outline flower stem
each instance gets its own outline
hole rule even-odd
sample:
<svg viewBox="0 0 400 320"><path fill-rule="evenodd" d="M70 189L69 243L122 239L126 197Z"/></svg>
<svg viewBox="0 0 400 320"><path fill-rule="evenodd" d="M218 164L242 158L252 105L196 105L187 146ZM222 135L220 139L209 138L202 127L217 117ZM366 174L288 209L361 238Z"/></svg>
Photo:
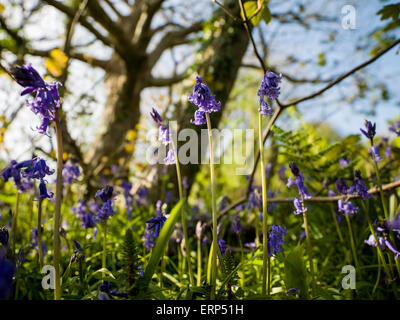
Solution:
<svg viewBox="0 0 400 320"><path fill-rule="evenodd" d="M15 252L15 246L17 235L17 221L18 217L19 205L20 194L17 189L16 201L15 206L15 211L12 218L11 234L12 236L12 253L14 256Z"/></svg>
<svg viewBox="0 0 400 320"><path fill-rule="evenodd" d="M43 264L43 258L42 239L42 220L41 222L42 216L42 204L43 200L41 199L39 199L38 206L38 211L37 230L37 238L38 246L39 260L40 270L42 270Z"/></svg>
<svg viewBox="0 0 400 320"><path fill-rule="evenodd" d="M215 177L214 166L214 155L213 150L212 131L210 117L208 113L206 113L206 118L208 130L209 143L210 153L210 170L211 184L212 206L212 223L213 227L212 230L213 236L212 242L213 244L212 249L211 274L211 293L210 298L215 300L216 285L217 263L217 216L216 193Z"/></svg>
<svg viewBox="0 0 400 320"><path fill-rule="evenodd" d="M263 222L262 226L263 234L263 271L262 294L264 295L268 293L269 296L270 292L270 283L268 275L269 266L270 260L268 256L268 239L267 210L267 196L266 175L265 170L264 149L264 145L262 131L262 116L263 115L259 114L259 142L260 160L262 187L262 208Z"/></svg>
<svg viewBox="0 0 400 320"><path fill-rule="evenodd" d="M388 219L389 217L387 208L385 200L383 191L382 186L379 170L378 166L376 162L377 161L373 161L376 175L377 178L379 191L381 200L384 213L385 217L385 219Z"/></svg>
<svg viewBox="0 0 400 320"><path fill-rule="evenodd" d="M106 269L106 264L107 250L106 245L107 247L107 221L104 221L103 226L103 244L102 261L102 268L105 269ZM105 274L106 273L103 273L103 279Z"/></svg>
<svg viewBox="0 0 400 320"><path fill-rule="evenodd" d="M304 225L306 236L308 253L310 266L310 270L312 281L312 293L314 297L316 294L316 284L314 268L312 256L312 250L310 236L308 223L307 212L305 209L304 204L304 198L305 197L301 196L301 204L303 213Z"/></svg>
<svg viewBox="0 0 400 320"><path fill-rule="evenodd" d="M55 280L55 287L54 296L55 300L61 300L61 291L60 268L60 254L61 256L60 236L59 231L60 233L61 210L62 194L62 180L63 158L63 149L61 128L59 116L58 111L55 111L55 124L57 144L57 170L56 185L55 202L54 225L54 237L53 242L54 258Z"/></svg>
<svg viewBox="0 0 400 320"><path fill-rule="evenodd" d="M350 242L353 258L354 262L356 266L357 271L361 276L361 271L357 256L357 253L355 247L355 243L352 228L350 219L348 215L345 215L345 219L348 227L349 236L350 238Z"/></svg>
<svg viewBox="0 0 400 320"><path fill-rule="evenodd" d="M182 227L183 227L185 247L187 261L189 276L190 284L193 285L194 283L193 273L191 264L190 253L191 253L190 248L188 235L187 231L187 227L185 211L185 206L182 206L181 211ZM177 148L175 144L174 139L171 139L171 143L173 150L175 158L177 177L178 183L178 187L180 200L184 199L183 193L182 182L180 167L178 155Z"/></svg>
<svg viewBox="0 0 400 320"><path fill-rule="evenodd" d="M201 285L201 281L202 267L201 250L201 238L197 239L197 281L196 285L199 286Z"/></svg>

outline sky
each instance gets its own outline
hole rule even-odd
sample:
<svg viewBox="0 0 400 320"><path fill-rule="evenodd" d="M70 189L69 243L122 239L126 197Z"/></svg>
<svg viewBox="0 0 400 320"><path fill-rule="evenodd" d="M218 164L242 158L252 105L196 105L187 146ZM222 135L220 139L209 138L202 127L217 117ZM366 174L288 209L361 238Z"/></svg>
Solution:
<svg viewBox="0 0 400 320"><path fill-rule="evenodd" d="M375 13L383 6L382 2L377 0L329 1L291 1L285 2L270 0L270 12L277 13L290 10L288 3L304 3L307 11L335 17L336 21L320 25L319 30L307 30L302 27L287 25L283 28L277 29L278 23L274 20L267 26L263 24L262 29L270 48L270 61L280 69L295 76L307 78L320 75L324 78L333 78L349 70L370 58L368 52L370 47L365 39L381 23ZM307 121L326 121L342 136L359 132L365 118L377 123L378 134L387 134L387 121L399 116L400 99L398 87L400 76L399 50L395 48L360 73L371 83L385 82L391 95L389 101L379 101L373 109L371 99L380 92L376 90L366 92L366 99L356 99L350 103L349 98L355 94L354 78L350 78L326 92L322 97L300 104L299 108ZM65 99L63 107L67 114L73 137L80 141L90 142L100 119L106 97L103 82L104 71L98 69L89 68L81 62L73 62L67 87L74 94ZM33 131L40 121L24 106L6 135L4 143L10 154L0 150L0 157L8 161L12 158L21 159L31 152L31 139L48 150L48 138ZM35 39L35 48L46 49L63 44L63 18L54 8L44 7L20 33ZM19 97L20 87L1 75L0 80L0 114L8 117L17 104L23 103L24 98ZM284 103L290 99L307 95L321 88L317 86L301 85L293 86L283 81L280 100ZM356 28L352 30L345 30L341 23L343 16L341 9L345 4L354 6L356 14ZM165 92L164 90L147 90L143 93L141 109L144 115ZM87 51L99 58L108 58L112 52L97 43L93 43ZM166 76L172 69L170 56L165 55L159 64L156 73ZM88 34L78 25L72 43L88 42ZM212 0L196 1L197 10L204 7L203 14L209 15L213 7ZM282 58L292 54L299 59L309 62L301 65L290 65ZM31 57L30 62L43 74L45 70L42 59ZM190 52L187 48L181 48L175 53L178 60L183 61ZM18 26L20 17L15 9L8 21ZM322 67L315 66L321 52L325 53L326 65ZM80 99L79 95L92 91L96 100ZM250 46L245 60L256 63ZM91 116L80 116L80 121L75 121L76 116L82 111L90 111ZM330 34L335 34L337 41L332 43L328 42ZM282 123L278 120L277 125L290 128L289 124ZM48 36L52 39L48 41L39 40L44 36ZM181 69L190 63L190 57L182 65ZM180 0L173 0L169 2L183 3ZM36 1L26 0L27 5ZM368 49L356 50L365 46ZM386 0L385 4L393 3Z"/></svg>

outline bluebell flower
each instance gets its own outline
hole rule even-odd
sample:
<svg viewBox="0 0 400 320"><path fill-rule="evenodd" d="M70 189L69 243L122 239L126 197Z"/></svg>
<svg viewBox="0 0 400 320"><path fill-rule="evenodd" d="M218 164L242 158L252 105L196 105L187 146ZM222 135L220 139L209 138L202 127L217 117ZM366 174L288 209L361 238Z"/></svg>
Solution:
<svg viewBox="0 0 400 320"><path fill-rule="evenodd" d="M364 123L366 130L360 128L360 130L364 135L365 136L371 141L371 145L373 145L373 140L376 134L376 123L372 124L370 121L366 120L365 119Z"/></svg>
<svg viewBox="0 0 400 320"><path fill-rule="evenodd" d="M154 231L155 230L148 230L146 227L144 234L144 235L142 238L143 243L147 250L149 250L154 247L155 243L154 238L155 240Z"/></svg>
<svg viewBox="0 0 400 320"><path fill-rule="evenodd" d="M82 246L75 240L73 240L74 244L76 248L72 257L71 258L70 262L73 263L74 261L79 260L83 261L85 260L85 256L83 250L82 251Z"/></svg>
<svg viewBox="0 0 400 320"><path fill-rule="evenodd" d="M281 75L277 76L274 72L267 71L265 74L257 93L260 98L260 106L259 111L261 115L267 116L272 114L272 110L265 99L267 98L271 100L277 99L280 93L280 89L279 85L282 79Z"/></svg>
<svg viewBox="0 0 400 320"><path fill-rule="evenodd" d="M239 235L242 229L241 226L240 218L238 213L236 213L233 221L232 222L231 227L232 225L232 230L238 235Z"/></svg>
<svg viewBox="0 0 400 320"><path fill-rule="evenodd" d="M107 202L107 201L112 199L113 195L113 187L108 185L106 185L103 189L99 190L96 192L95 197L99 197L103 203Z"/></svg>
<svg viewBox="0 0 400 320"><path fill-rule="evenodd" d="M372 160L374 160L376 162L383 160L384 159L380 156L378 147L377 146L373 146L371 147L370 147L368 152Z"/></svg>
<svg viewBox="0 0 400 320"><path fill-rule="evenodd" d="M308 192L304 184L304 179L303 175L299 170L295 162L293 162L288 164L295 178L294 181L290 176L287 183L287 187L292 187L290 186L296 185L298 189L299 193L299 195L305 198L306 199L311 198L311 196Z"/></svg>
<svg viewBox="0 0 400 320"><path fill-rule="evenodd" d="M268 257L271 257L282 251L282 245L284 244L283 237L287 235L288 232L287 229L278 225L272 225L272 229L268 234L267 249L267 253Z"/></svg>
<svg viewBox="0 0 400 320"><path fill-rule="evenodd" d="M340 160L339 158L339 166L342 167L346 167L350 162L349 160L345 158L341 158Z"/></svg>
<svg viewBox="0 0 400 320"><path fill-rule="evenodd" d="M176 163L175 157L173 149L169 149L169 150L165 159L164 160L165 165L171 165Z"/></svg>
<svg viewBox="0 0 400 320"><path fill-rule="evenodd" d="M221 238L218 241L218 245L221 252L222 257L225 253L227 249L226 242L226 241Z"/></svg>
<svg viewBox="0 0 400 320"><path fill-rule="evenodd" d="M38 231L36 227L33 227L31 231L31 243L30 243L33 248L36 248L37 252L38 253L39 253L38 244ZM48 251L46 246L43 240L41 240L42 252L42 254L43 260L47 252Z"/></svg>
<svg viewBox="0 0 400 320"><path fill-rule="evenodd" d="M11 295L13 290L12 288L13 278L16 271L16 268L15 263L8 259L3 259L1 260L0 261L0 300L4 300L8 299Z"/></svg>
<svg viewBox="0 0 400 320"><path fill-rule="evenodd" d="M148 202L149 192L148 188L144 186L140 186L142 187L139 187L136 193L137 199L136 198L136 203L138 206L146 204Z"/></svg>
<svg viewBox="0 0 400 320"><path fill-rule="evenodd" d="M338 211L342 213L346 216L352 217L354 214L358 212L359 208L355 206L354 205L351 201L349 201L345 203L343 203L343 199L339 199L338 202Z"/></svg>
<svg viewBox="0 0 400 320"><path fill-rule="evenodd" d="M201 77L196 77L196 82L193 88L193 92L189 96L188 100L199 108L200 111L207 113L218 112L221 106L221 102L217 102L215 99L215 95L212 96L209 88L203 81Z"/></svg>
<svg viewBox="0 0 400 320"><path fill-rule="evenodd" d="M75 163L77 162L73 160L69 160L64 164L62 174L62 181L63 185L71 185L75 179L79 178L80 172L79 166Z"/></svg>
<svg viewBox="0 0 400 320"><path fill-rule="evenodd" d="M144 276L144 272L142 266L139 266L138 269L140 277L143 277Z"/></svg>
<svg viewBox="0 0 400 320"><path fill-rule="evenodd" d="M35 94L34 100L27 102L33 112L41 117L42 121L41 125L37 128L40 134L46 134L50 120L54 120L56 110L60 108L61 102L57 87L61 85L61 83L57 82L48 83L44 81L36 70L30 64L16 67L11 72L13 79L26 89L20 95Z"/></svg>
<svg viewBox="0 0 400 320"><path fill-rule="evenodd" d="M108 298L112 299L113 296L124 298L128 298L128 293L122 293L118 292L118 289L113 289L113 284L105 280L104 280L102 284L100 286L100 291L105 293L108 297ZM102 297L101 300L106 300L103 295Z"/></svg>
<svg viewBox="0 0 400 320"><path fill-rule="evenodd" d="M197 111L196 109L194 116L194 121L192 118L190 121L191 123L196 125L199 126L203 125L207 123L205 115L205 112L199 109Z"/></svg>
<svg viewBox="0 0 400 320"><path fill-rule="evenodd" d="M129 182L124 180L123 182L122 180L121 186L123 190L124 200L125 198L125 204L127 211L128 219L131 219L132 213L133 196L130 193L131 188L132 190L132 184Z"/></svg>
<svg viewBox="0 0 400 320"><path fill-rule="evenodd" d="M163 125L162 124L159 128L159 141L163 143L165 145L167 145L172 141L170 140L171 136L170 131Z"/></svg>
<svg viewBox="0 0 400 320"><path fill-rule="evenodd" d="M359 170L356 170L355 173L354 183L356 192L361 196L363 200L367 200L373 197L372 194L368 193L368 189L365 185L362 180L361 173Z"/></svg>
<svg viewBox="0 0 400 320"><path fill-rule="evenodd" d="M80 221L81 219L81 227L85 229L93 228L96 227L96 216L90 212L86 212L81 216Z"/></svg>
<svg viewBox="0 0 400 320"><path fill-rule="evenodd" d="M150 112L150 114L155 123L159 125L159 126L163 126L163 120L162 118L156 109L152 108L152 112Z"/></svg>
<svg viewBox="0 0 400 320"><path fill-rule="evenodd" d="M298 199L297 196L294 200L294 204L296 211L294 211L295 216L296 215L301 214L307 211L307 208L304 208L303 210L302 205L300 199Z"/></svg>
<svg viewBox="0 0 400 320"><path fill-rule="evenodd" d="M114 210L112 202L112 200L107 200L107 201L103 203L96 216L96 220L99 222L103 222L107 221L110 217L115 215L116 213Z"/></svg>
<svg viewBox="0 0 400 320"><path fill-rule="evenodd" d="M154 229L154 237L158 238L160 231L164 224L166 220L166 218L163 214L160 209L158 209L157 216L157 217L151 219L145 222L148 224L147 229L150 230ZM158 204L162 203L160 202L162 201L158 201Z"/></svg>
<svg viewBox="0 0 400 320"><path fill-rule="evenodd" d="M54 195L52 192L48 193L45 181L43 180L45 179L41 179L40 181L39 188L39 199L43 199L47 198L49 199L53 198L53 194Z"/></svg>
<svg viewBox="0 0 400 320"><path fill-rule="evenodd" d="M350 194L354 192L355 188L354 184L353 186L352 184L349 188L344 178L342 177L340 177L335 184L336 188L338 191L340 193L344 195Z"/></svg>

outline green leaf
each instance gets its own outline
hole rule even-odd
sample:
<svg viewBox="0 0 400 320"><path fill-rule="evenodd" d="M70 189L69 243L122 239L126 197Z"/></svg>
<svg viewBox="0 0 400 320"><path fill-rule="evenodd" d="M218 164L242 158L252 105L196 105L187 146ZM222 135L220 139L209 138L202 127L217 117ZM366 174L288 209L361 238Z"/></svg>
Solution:
<svg viewBox="0 0 400 320"><path fill-rule="evenodd" d="M287 290L293 288L297 288L299 291L300 297L304 299L308 299L308 276L304 260L305 253L304 252L304 248L300 245L298 245L289 252L284 259L284 265L285 275L284 279Z"/></svg>
<svg viewBox="0 0 400 320"><path fill-rule="evenodd" d="M244 3L244 9L248 18L252 17L250 21L254 25L252 26L256 26L263 20L268 24L271 20L271 14L266 4L268 1L263 0L265 1L262 2L260 11L253 17L252 16L257 12L258 8L258 1L256 0L254 1L248 1Z"/></svg>
<svg viewBox="0 0 400 320"><path fill-rule="evenodd" d="M166 246L172 234L175 223L179 216L183 205L185 200L180 200L177 204L172 210L169 217L166 221L160 232L159 236L156 243L154 247L148 264L145 271L144 276L140 280L138 284L139 290L138 290L141 294L145 294L149 286L150 282L157 267L165 251Z"/></svg>

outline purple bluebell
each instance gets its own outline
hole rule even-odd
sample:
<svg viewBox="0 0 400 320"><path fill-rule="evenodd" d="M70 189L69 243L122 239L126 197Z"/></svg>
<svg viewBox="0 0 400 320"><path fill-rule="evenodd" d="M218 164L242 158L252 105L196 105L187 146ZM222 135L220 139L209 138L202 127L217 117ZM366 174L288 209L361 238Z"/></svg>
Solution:
<svg viewBox="0 0 400 320"><path fill-rule="evenodd" d="M110 217L115 215L116 213L113 207L112 200L107 200L107 201L103 203L96 216L96 221L100 222L104 222L108 220Z"/></svg>
<svg viewBox="0 0 400 320"><path fill-rule="evenodd" d="M287 169L285 165L281 165L281 166L278 171L278 175L280 180L284 182L287 180L286 171Z"/></svg>
<svg viewBox="0 0 400 320"><path fill-rule="evenodd" d="M76 180L80 175L80 171L79 166L78 166L76 161L72 160L68 160L64 165L62 173L62 181L63 185L71 185L75 179Z"/></svg>
<svg viewBox="0 0 400 320"><path fill-rule="evenodd" d="M254 186L251 188L251 192L249 194L247 206L247 209L252 210L250 209L256 208L260 208L261 206L261 201L260 188L256 186Z"/></svg>
<svg viewBox="0 0 400 320"><path fill-rule="evenodd" d="M161 116L156 109L152 108L152 112L150 112L150 114L155 123L160 126L163 126L163 120Z"/></svg>
<svg viewBox="0 0 400 320"><path fill-rule="evenodd" d="M379 150L377 146L372 146L370 147L368 152L372 160L374 160L376 162L382 161L384 159L380 156L379 151Z"/></svg>
<svg viewBox="0 0 400 320"><path fill-rule="evenodd" d="M160 231L162 228L166 220L166 218L163 214L161 210L161 205L160 207L161 202L160 199L157 203L157 208L158 206L157 213L157 217L151 219L145 222L149 225L147 225L147 229L150 230L154 229L154 237L158 238Z"/></svg>
<svg viewBox="0 0 400 320"><path fill-rule="evenodd" d="M101 189L96 192L95 197L96 197L100 198L103 203L107 202L107 201L112 199L113 195L113 187L108 185L105 186L105 187Z"/></svg>
<svg viewBox="0 0 400 320"><path fill-rule="evenodd" d="M140 277L143 277L144 276L144 272L142 266L139 266L138 269Z"/></svg>
<svg viewBox="0 0 400 320"><path fill-rule="evenodd" d="M299 292L299 289L297 288L291 288L287 290L286 293L288 295L296 296Z"/></svg>
<svg viewBox="0 0 400 320"><path fill-rule="evenodd" d="M221 200L220 205L220 211L223 211L227 206L228 201L228 197L225 195L224 195Z"/></svg>
<svg viewBox="0 0 400 320"><path fill-rule="evenodd" d="M287 235L288 233L287 229L278 225L272 225L272 229L268 234L267 249L267 253L268 257L271 257L282 251L282 245L284 244L283 237Z"/></svg>
<svg viewBox="0 0 400 320"><path fill-rule="evenodd" d="M231 224L232 228L233 231L238 235L239 235L242 229L241 226L240 218L238 213L236 213L234 218Z"/></svg>
<svg viewBox="0 0 400 320"><path fill-rule="evenodd" d="M149 250L154 247L155 243L154 230L148 230L146 227L144 234L144 235L142 238L143 243L146 249Z"/></svg>
<svg viewBox="0 0 400 320"><path fill-rule="evenodd" d="M311 198L311 196L308 192L304 184L304 179L303 175L299 170L295 162L292 162L288 164L295 178L294 181L290 176L287 183L287 187L292 187L290 186L296 185L298 189L299 193L300 196L305 198L306 199Z"/></svg>
<svg viewBox="0 0 400 320"><path fill-rule="evenodd" d="M350 162L349 160L345 158L341 158L340 160L339 158L339 166L342 167L346 167Z"/></svg>
<svg viewBox="0 0 400 320"><path fill-rule="evenodd" d="M304 213L307 211L307 208L302 209L302 204L300 199L296 197L294 200L294 206L296 210L293 213L296 215Z"/></svg>
<svg viewBox="0 0 400 320"><path fill-rule="evenodd" d="M360 128L360 130L364 135L365 136L371 141L371 145L373 145L373 140L376 134L376 123L372 124L370 121L366 120L365 119L364 123L366 130Z"/></svg>
<svg viewBox="0 0 400 320"><path fill-rule="evenodd" d="M226 242L226 241L221 238L218 241L218 245L221 252L222 257L225 253L227 249Z"/></svg>
<svg viewBox="0 0 400 320"><path fill-rule="evenodd" d="M351 201L347 201L346 203L343 203L343 199L339 199L338 202L338 211L342 213L346 216L352 217L355 214L359 211L359 208L355 206L354 205Z"/></svg>
<svg viewBox="0 0 400 320"><path fill-rule="evenodd" d="M56 81L51 83L45 82L31 64L27 64L29 65L17 66L11 71L12 78L19 84L25 88L20 95L35 94L34 100L27 102L33 112L41 117L42 121L41 125L37 128L40 134L46 134L50 120L55 120L55 113L58 108L60 108L61 102L57 87L62 84Z"/></svg>
<svg viewBox="0 0 400 320"><path fill-rule="evenodd" d="M165 165L172 165L176 163L175 157L173 149L169 149L169 150L166 157L165 156L164 161Z"/></svg>
<svg viewBox="0 0 400 320"><path fill-rule="evenodd" d="M138 206L147 204L148 203L149 191L147 187L143 186L139 187L136 193L137 199L136 198L136 203Z"/></svg>
<svg viewBox="0 0 400 320"><path fill-rule="evenodd" d="M75 240L73 240L74 244L76 248L76 249L73 254L70 261L72 263L77 260L85 261L85 257L84 253L82 249L82 246Z"/></svg>
<svg viewBox="0 0 400 320"><path fill-rule="evenodd" d="M130 194L130 190L132 189L132 183L131 183L128 181L123 180L121 184L121 188L123 189L123 193L125 201L125 205L127 210L128 219L131 219L132 213L133 197L134 196Z"/></svg>
<svg viewBox="0 0 400 320"><path fill-rule="evenodd" d="M13 278L16 271L16 267L14 262L8 259L4 259L0 260L0 300L4 300L8 299L11 295L13 290L12 282L13 284Z"/></svg>
<svg viewBox="0 0 400 320"><path fill-rule="evenodd" d="M201 77L196 77L196 82L193 88L193 92L189 96L188 100L199 108L200 111L207 113L218 112L221 106L221 102L217 102L215 99L215 95L212 97L210 90L207 85L203 81Z"/></svg>
<svg viewBox="0 0 400 320"><path fill-rule="evenodd" d="M282 79L281 75L277 76L274 72L267 71L265 74L257 93L260 98L260 106L259 111L261 115L267 116L272 114L272 110L265 99L267 98L271 100L277 99L280 93L280 89L279 85Z"/></svg>
<svg viewBox="0 0 400 320"><path fill-rule="evenodd" d="M108 298L112 299L112 297L128 298L128 293L122 293L118 292L118 289L113 289L113 284L107 281L105 279L102 284L100 286L100 291L105 293L108 297ZM104 297L101 298L104 300Z"/></svg>
<svg viewBox="0 0 400 320"><path fill-rule="evenodd" d="M355 176L354 181L355 191L361 196L363 200L367 200L373 197L372 194L368 193L368 189L363 182L360 170L356 170L355 172Z"/></svg>
<svg viewBox="0 0 400 320"><path fill-rule="evenodd" d="M194 116L194 121L192 118L190 121L191 123L196 125L199 126L203 125L207 123L205 115L205 112L201 110L196 110Z"/></svg>
<svg viewBox="0 0 400 320"><path fill-rule="evenodd" d="M335 185L338 192L344 195L351 194L354 192L355 188L354 184L353 186L352 184L349 188L344 178L342 177L341 177L336 181Z"/></svg>
<svg viewBox="0 0 400 320"><path fill-rule="evenodd" d="M81 227L85 229L94 228L96 225L96 217L93 213L89 212L85 212L81 217L80 219L81 221Z"/></svg>

